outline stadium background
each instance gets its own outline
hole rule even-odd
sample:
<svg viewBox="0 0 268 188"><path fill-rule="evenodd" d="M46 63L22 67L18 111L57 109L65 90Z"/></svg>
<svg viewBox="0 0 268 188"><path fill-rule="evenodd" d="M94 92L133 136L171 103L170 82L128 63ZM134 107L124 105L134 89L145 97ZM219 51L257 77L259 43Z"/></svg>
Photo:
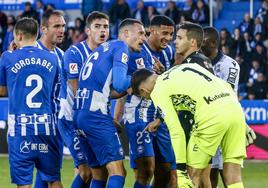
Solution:
<svg viewBox="0 0 268 188"><path fill-rule="evenodd" d="M232 1L214 0L212 1L204 1L205 8L203 9L205 17L202 21L200 17L195 20L203 25L214 25L221 33L221 50L238 60L242 58L243 62L240 64L240 68L247 71L240 72L243 74L240 78L240 86L239 95L241 100L241 104L244 110L247 122L255 131L257 136L255 143L247 148L248 160L245 164L244 173L245 187L268 187L268 100L268 86L267 82L268 68L268 53L267 49L268 45L268 1L253 0L241 1L236 0ZM97 9L105 12L111 15L111 10L117 2L111 0L43 0L43 5L50 5L56 9L64 10L67 22L67 28L74 28L75 33L78 27L76 21L86 15L91 11ZM6 155L7 151L6 135L7 129L7 114L8 102L7 98L0 98L0 170L0 187L12 187L9 182L8 159ZM8 22L6 27L1 14L5 14L6 16L13 15L15 19L23 13L25 8L25 2L31 2L33 10L36 10L37 2L36 0L25 1L21 0L0 0L0 55L4 48L5 39L8 29ZM144 0L144 7L154 7L156 12L152 14L163 14L172 15L167 13L170 1L165 0ZM72 166L72 161L68 158L64 160L63 171L63 181L66 187L70 184L73 175ZM176 23L180 22L188 5L191 0L175 0L174 3L178 9L178 13L180 14L180 18L174 17ZM129 16L135 17L134 13L137 7L137 0L127 0L126 2L130 10ZM128 175L126 187L132 184L134 178L129 168L128 161L125 162L128 169ZM80 27L77 39L72 39L69 45L83 39L83 32ZM251 19L249 26L246 26L244 19L246 13L250 13ZM250 49L244 34L248 32L251 36L250 43ZM111 37L116 38L116 28L111 28ZM264 75L264 80L259 83L258 76L259 72ZM125 149L127 154L127 141L124 135L121 135L125 144ZM261 24L261 28L257 27L256 18L260 18ZM259 61L259 67L254 67L252 61ZM262 53L258 54L257 45L262 47ZM260 97L257 93L259 88L264 94ZM236 27L241 32L239 37L236 33ZM256 36L261 32L261 38L256 40ZM192 22L195 17L193 10L191 16ZM69 33L65 33L67 39ZM117 26L115 22L111 25ZM226 37L222 32L226 32ZM61 46L63 49L67 46Z"/></svg>

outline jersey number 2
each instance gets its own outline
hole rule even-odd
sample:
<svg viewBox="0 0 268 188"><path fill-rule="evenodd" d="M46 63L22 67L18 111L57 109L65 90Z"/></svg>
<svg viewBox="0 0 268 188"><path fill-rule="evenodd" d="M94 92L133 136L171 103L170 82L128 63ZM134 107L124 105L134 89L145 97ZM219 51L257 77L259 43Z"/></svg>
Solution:
<svg viewBox="0 0 268 188"><path fill-rule="evenodd" d="M40 108L42 104L41 102L33 102L33 100L32 100L35 95L41 90L43 86L43 82L41 77L39 75L33 74L29 76L26 79L26 87L31 87L32 85L32 81L36 81L37 85L36 86L26 97L26 103L29 108Z"/></svg>

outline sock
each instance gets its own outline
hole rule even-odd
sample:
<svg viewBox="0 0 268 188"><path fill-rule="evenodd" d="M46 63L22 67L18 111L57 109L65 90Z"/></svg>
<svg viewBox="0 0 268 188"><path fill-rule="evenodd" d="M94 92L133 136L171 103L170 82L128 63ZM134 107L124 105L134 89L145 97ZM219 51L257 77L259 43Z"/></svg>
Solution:
<svg viewBox="0 0 268 188"><path fill-rule="evenodd" d="M106 181L99 180L93 179L91 181L90 188L105 188L106 184Z"/></svg>
<svg viewBox="0 0 268 188"><path fill-rule="evenodd" d="M110 176L108 181L107 183L107 187L105 188L123 188L125 182L125 178L124 176L114 175L112 176Z"/></svg>
<svg viewBox="0 0 268 188"><path fill-rule="evenodd" d="M89 186L89 184L85 183L82 179L80 175L78 174L75 178L72 183L71 188L88 188Z"/></svg>
<svg viewBox="0 0 268 188"><path fill-rule="evenodd" d="M151 188L151 186L149 185L144 185L140 184L137 180L134 185L134 188Z"/></svg>
<svg viewBox="0 0 268 188"><path fill-rule="evenodd" d="M34 188L48 188L48 183L46 181L42 181L41 176L39 172L40 171L37 171L36 176Z"/></svg>
<svg viewBox="0 0 268 188"><path fill-rule="evenodd" d="M229 188L244 188L243 183L241 182L233 184L226 186Z"/></svg>

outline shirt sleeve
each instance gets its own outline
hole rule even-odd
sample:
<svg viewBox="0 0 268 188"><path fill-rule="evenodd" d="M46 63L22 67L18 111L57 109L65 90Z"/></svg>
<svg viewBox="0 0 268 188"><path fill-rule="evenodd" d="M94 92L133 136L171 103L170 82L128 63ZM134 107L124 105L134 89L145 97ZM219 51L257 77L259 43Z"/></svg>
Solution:
<svg viewBox="0 0 268 188"><path fill-rule="evenodd" d="M174 109L172 101L165 88L163 84L161 88L156 84L152 93L151 92L151 97L153 101L155 106L159 107L162 111L164 116L164 120L169 130L172 144L174 151L176 159L176 163L186 163L186 143L185 134L183 129L180 123L176 110Z"/></svg>
<svg viewBox="0 0 268 188"><path fill-rule="evenodd" d="M222 77L222 79L227 81L232 87L237 94L239 79L240 68L238 64L238 62L237 64L234 60L233 62L228 62L228 66L224 66L222 72L223 79Z"/></svg>
<svg viewBox="0 0 268 188"><path fill-rule="evenodd" d="M130 76L127 75L128 66L129 54L128 48L126 44L122 43L118 43L121 45L117 45L117 46L114 51L113 61L112 76L113 80L112 82L112 86L117 92L121 93L127 90L130 85Z"/></svg>
<svg viewBox="0 0 268 188"><path fill-rule="evenodd" d="M64 70L67 74L67 78L70 79L77 79L79 78L79 74L82 67L83 62L82 62L83 60L80 53L74 48L71 48L67 50L64 55L64 64L63 68Z"/></svg>
<svg viewBox="0 0 268 188"><path fill-rule="evenodd" d="M6 64L4 54L0 59L0 85L3 86L7 86L7 82L6 75L7 77L6 73L6 69L5 64Z"/></svg>

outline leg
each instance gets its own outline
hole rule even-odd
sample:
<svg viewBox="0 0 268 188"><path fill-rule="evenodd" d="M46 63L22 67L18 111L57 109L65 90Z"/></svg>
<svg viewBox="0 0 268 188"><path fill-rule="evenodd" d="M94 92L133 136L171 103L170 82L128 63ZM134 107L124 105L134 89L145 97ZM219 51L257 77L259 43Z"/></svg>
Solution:
<svg viewBox="0 0 268 188"><path fill-rule="evenodd" d="M216 168L212 168L211 171L210 176L211 184L212 188L217 188L218 182L219 170Z"/></svg>
<svg viewBox="0 0 268 188"><path fill-rule="evenodd" d="M205 169L198 169L191 167L189 167L188 170L189 175L195 186L195 187L199 188L201 184L201 178L203 173ZM211 187L210 185L208 188Z"/></svg>
<svg viewBox="0 0 268 188"><path fill-rule="evenodd" d="M126 171L123 164L123 160L116 160L118 161L113 161L108 163L106 166L109 175L109 179L107 183L107 188L123 188L125 180L126 172Z"/></svg>
<svg viewBox="0 0 268 188"><path fill-rule="evenodd" d="M231 186L235 184L239 184L240 185L233 188L242 188L243 186L241 175L241 165L239 164L232 163L226 162L228 163L224 163L223 170L223 175L225 184L226 182L227 187Z"/></svg>
<svg viewBox="0 0 268 188"><path fill-rule="evenodd" d="M170 172L170 180L168 186L170 188L177 188L177 174L176 169L171 169Z"/></svg>
<svg viewBox="0 0 268 188"><path fill-rule="evenodd" d="M17 185L17 188L31 188L33 186L29 185L25 185L21 186Z"/></svg>
<svg viewBox="0 0 268 188"><path fill-rule="evenodd" d="M168 186L170 178L170 165L171 167L170 163L160 163L156 162L156 165L154 174L154 178L153 187L156 188L166 188Z"/></svg>
<svg viewBox="0 0 268 188"><path fill-rule="evenodd" d="M63 186L61 182L59 181L54 181L56 182L52 182L48 183L48 187L51 188L63 188Z"/></svg>
<svg viewBox="0 0 268 188"><path fill-rule="evenodd" d="M149 186L153 176L154 171L155 163L154 157L142 157L135 160L137 168L136 171L136 178L137 184L139 184L145 186Z"/></svg>
<svg viewBox="0 0 268 188"><path fill-rule="evenodd" d="M211 171L211 166L209 165L208 167L204 169L201 176L200 187L201 188L207 188L211 187L210 177Z"/></svg>
<svg viewBox="0 0 268 188"><path fill-rule="evenodd" d="M96 168L92 168L92 180L90 186L90 188L105 188L108 177L108 173L106 168L104 167L94 167Z"/></svg>
<svg viewBox="0 0 268 188"><path fill-rule="evenodd" d="M227 186L224 180L223 174L223 170L221 170L223 169L219 170L219 173L221 177L222 182L225 188L227 188Z"/></svg>

